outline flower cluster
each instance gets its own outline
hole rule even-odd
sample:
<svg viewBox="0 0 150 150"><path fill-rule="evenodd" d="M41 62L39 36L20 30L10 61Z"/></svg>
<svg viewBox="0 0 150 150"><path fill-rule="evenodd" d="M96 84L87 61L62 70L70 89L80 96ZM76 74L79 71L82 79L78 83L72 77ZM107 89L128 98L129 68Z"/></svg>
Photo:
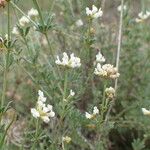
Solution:
<svg viewBox="0 0 150 150"><path fill-rule="evenodd" d="M117 8L118 11L120 12L122 8L121 9L121 5L120 4ZM127 6L125 5L123 5L123 9L124 11L127 10Z"/></svg>
<svg viewBox="0 0 150 150"><path fill-rule="evenodd" d="M149 18L150 14L149 10L148 12L147 10L146 13L142 12L141 11L138 15L139 18L136 18L135 20L137 23L142 22L147 19Z"/></svg>
<svg viewBox="0 0 150 150"><path fill-rule="evenodd" d="M57 56L57 60L55 62L56 64L69 67L70 68L76 68L81 66L80 58L74 56L74 54L73 52L70 56L70 59L66 52L64 52L63 55L62 62L59 57L60 56Z"/></svg>
<svg viewBox="0 0 150 150"><path fill-rule="evenodd" d="M24 16L23 15L19 21L20 26L24 27L24 26L28 25L30 21L29 18L32 19L33 19L38 16L38 11L36 9L32 8L32 9L28 11L28 17Z"/></svg>
<svg viewBox="0 0 150 150"><path fill-rule="evenodd" d="M17 26L14 26L12 30L12 34L17 35L19 35L19 31Z"/></svg>
<svg viewBox="0 0 150 150"><path fill-rule="evenodd" d="M101 77L114 79L118 78L120 74L118 73L117 68L110 64L106 64L102 65L99 63L98 63L95 69L94 74L100 76Z"/></svg>
<svg viewBox="0 0 150 150"><path fill-rule="evenodd" d="M46 96L45 98L43 92L39 90L38 93L39 96L38 99L36 106L36 108L31 108L31 115L32 113L33 117L37 118L41 118L45 123L48 123L50 120L50 118L55 116L55 114L53 110L53 106L48 104L48 105L45 104L46 100Z"/></svg>
<svg viewBox="0 0 150 150"><path fill-rule="evenodd" d="M148 115L149 117L150 113L150 110L145 109L147 108L142 108L142 111L144 115Z"/></svg>
<svg viewBox="0 0 150 150"><path fill-rule="evenodd" d="M100 7L99 10L97 7L93 5L92 8L92 10L90 10L87 6L86 8L86 12L87 16L88 16L93 19L95 19L100 17L104 14L103 13Z"/></svg>
<svg viewBox="0 0 150 150"><path fill-rule="evenodd" d="M99 109L95 106L93 109L93 113L91 114L87 112L85 113L85 117L88 119L93 119L98 113L99 115Z"/></svg>
<svg viewBox="0 0 150 150"><path fill-rule="evenodd" d="M28 25L30 21L26 16L22 16L19 20L19 24L22 28L23 27Z"/></svg>
<svg viewBox="0 0 150 150"><path fill-rule="evenodd" d="M112 99L115 97L115 89L111 87L107 88L106 87L105 91L107 98Z"/></svg>
<svg viewBox="0 0 150 150"><path fill-rule="evenodd" d="M29 25L30 21L30 19L34 19L35 18L39 15L37 10L33 8L32 9L28 11L28 15L27 16L23 16L19 19L19 23L20 27L25 27ZM19 31L17 26L15 26L14 28L13 26L12 34L17 35L19 35Z"/></svg>
<svg viewBox="0 0 150 150"><path fill-rule="evenodd" d="M35 9L33 8L29 10L28 13L28 17L32 19L33 19L39 15L38 11Z"/></svg>

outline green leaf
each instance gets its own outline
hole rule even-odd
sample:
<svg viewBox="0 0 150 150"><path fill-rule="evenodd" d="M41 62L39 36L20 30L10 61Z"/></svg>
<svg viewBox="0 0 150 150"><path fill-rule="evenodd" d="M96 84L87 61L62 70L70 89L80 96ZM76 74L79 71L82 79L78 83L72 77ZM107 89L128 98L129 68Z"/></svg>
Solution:
<svg viewBox="0 0 150 150"><path fill-rule="evenodd" d="M138 137L138 139L134 139L132 143L132 146L133 150L141 150L146 147L145 146L144 141L141 141Z"/></svg>

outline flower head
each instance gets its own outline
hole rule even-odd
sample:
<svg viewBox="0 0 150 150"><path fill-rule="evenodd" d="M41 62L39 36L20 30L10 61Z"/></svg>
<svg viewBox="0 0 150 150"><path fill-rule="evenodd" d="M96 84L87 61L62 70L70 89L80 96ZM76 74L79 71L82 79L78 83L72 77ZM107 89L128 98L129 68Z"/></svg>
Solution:
<svg viewBox="0 0 150 150"><path fill-rule="evenodd" d="M99 114L99 111L97 107L95 106L93 110L93 113L94 115Z"/></svg>
<svg viewBox="0 0 150 150"><path fill-rule="evenodd" d="M71 88L70 92L70 96L72 96L72 98L75 94L75 93Z"/></svg>
<svg viewBox="0 0 150 150"><path fill-rule="evenodd" d="M14 26L16 27L13 27L12 32L12 34L17 35L19 35L19 32L18 27Z"/></svg>
<svg viewBox="0 0 150 150"><path fill-rule="evenodd" d="M111 87L107 88L105 90L106 95L109 99L113 99L115 96L115 89Z"/></svg>
<svg viewBox="0 0 150 150"><path fill-rule="evenodd" d="M38 99L36 106L36 108L31 108L31 113L34 118L40 118L46 123L48 123L50 120L50 118L55 116L55 113L54 113L52 105L47 104L49 105L47 105L45 104L46 100L46 96L45 98L43 92L39 90L38 93L39 96Z"/></svg>
<svg viewBox="0 0 150 150"><path fill-rule="evenodd" d="M19 21L20 26L24 27L24 26L28 25L30 21L26 16L22 16Z"/></svg>
<svg viewBox="0 0 150 150"><path fill-rule="evenodd" d="M120 13L121 9L121 5L120 4L117 8L117 9ZM123 9L124 11L127 10L127 6L125 5L123 5Z"/></svg>
<svg viewBox="0 0 150 150"><path fill-rule="evenodd" d="M87 112L85 112L85 116L87 119L91 119L95 118L96 115L99 114L99 111L97 107L95 106L93 109L93 113L91 114Z"/></svg>
<svg viewBox="0 0 150 150"><path fill-rule="evenodd" d="M87 6L86 8L86 12L87 16L92 17L90 18L95 19L100 17L104 14L103 13L100 7L99 9L94 5L93 4L92 9L91 11Z"/></svg>
<svg viewBox="0 0 150 150"><path fill-rule="evenodd" d="M67 143L67 144L71 142L71 137L67 136L63 137L62 136L62 140Z"/></svg>
<svg viewBox="0 0 150 150"><path fill-rule="evenodd" d="M96 62L101 62L99 63L105 62L105 57L100 53L102 52L98 52L98 54L96 56Z"/></svg>
<svg viewBox="0 0 150 150"><path fill-rule="evenodd" d="M145 109L147 108L142 108L142 111L144 115L150 115L150 110Z"/></svg>
<svg viewBox="0 0 150 150"><path fill-rule="evenodd" d="M63 55L62 62L59 57L60 56L57 56L57 60L55 62L56 64L69 67L70 68L74 68L82 66L81 65L80 58L74 56L74 54L73 52L70 56L70 59L66 52L64 52Z"/></svg>
<svg viewBox="0 0 150 150"><path fill-rule="evenodd" d="M28 11L28 15L30 18L34 18L38 16L39 14L37 10L33 8L32 9Z"/></svg>
<svg viewBox="0 0 150 150"><path fill-rule="evenodd" d="M96 68L95 69L94 74L95 74L101 77L114 79L118 78L120 74L118 73L117 68L110 64L105 64L101 66L101 65L102 64L98 63Z"/></svg>
<svg viewBox="0 0 150 150"><path fill-rule="evenodd" d="M147 19L149 18L150 14L150 12L148 11L145 12L147 13L141 12L138 14L138 18L135 19L135 20L137 23L142 22Z"/></svg>

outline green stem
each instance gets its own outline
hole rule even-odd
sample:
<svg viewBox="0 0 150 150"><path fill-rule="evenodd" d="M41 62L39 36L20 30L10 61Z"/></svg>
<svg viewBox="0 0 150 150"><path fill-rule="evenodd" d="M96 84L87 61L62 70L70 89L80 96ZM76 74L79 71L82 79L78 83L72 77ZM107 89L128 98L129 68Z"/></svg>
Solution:
<svg viewBox="0 0 150 150"><path fill-rule="evenodd" d="M3 89L2 94L1 107L5 106L4 105L5 100L5 96L7 85L7 73L8 69L7 68L8 64L7 66L8 62L9 52L7 52L7 53L4 57L5 61L4 59L5 63L5 65L3 79Z"/></svg>
<svg viewBox="0 0 150 150"><path fill-rule="evenodd" d="M33 2L35 6L38 11L41 22L43 27L45 27L44 19L43 18L41 10L37 1L38 0L33 0ZM54 59L54 57L52 49L50 42L48 38L47 32L42 33L44 34L48 43L48 45L50 49L52 56L53 61Z"/></svg>
<svg viewBox="0 0 150 150"><path fill-rule="evenodd" d="M104 117L103 119L105 111L105 100L106 102L105 90L107 86L107 81L104 81L103 95L102 100L101 109L100 107L101 111L101 114L100 118L101 116L100 122L103 122Z"/></svg>
<svg viewBox="0 0 150 150"><path fill-rule="evenodd" d="M36 130L35 137L37 143L38 141L38 136L39 124L39 119L37 119L36 124Z"/></svg>
<svg viewBox="0 0 150 150"><path fill-rule="evenodd" d="M29 16L25 14L14 2L10 1L10 2L14 8L16 8L19 12L30 20L30 22L32 22L37 28L37 24L29 17L27 17Z"/></svg>
<svg viewBox="0 0 150 150"><path fill-rule="evenodd" d="M7 15L8 19L8 26L7 24L8 34L7 32L8 36L8 41L9 43L10 38L10 5L8 1L8 5L7 9L8 17ZM8 44L8 43L7 43L7 44Z"/></svg>
<svg viewBox="0 0 150 150"><path fill-rule="evenodd" d="M43 87L37 83L37 82L31 74L27 71L25 67L21 67L23 66L18 63L18 66L27 74L36 85L38 85L41 90L47 95L49 99L53 99L51 95L49 95L49 93L45 91Z"/></svg>
<svg viewBox="0 0 150 150"><path fill-rule="evenodd" d="M44 33L45 36L47 41L48 45L49 46L52 57L53 61L55 60L54 57L53 50L50 42L48 37L47 33Z"/></svg>
<svg viewBox="0 0 150 150"><path fill-rule="evenodd" d="M37 119L36 122L36 126L35 139L32 149L33 150L35 150L36 146L36 145L38 142L38 135L39 131L38 133L39 129L39 119Z"/></svg>
<svg viewBox="0 0 150 150"><path fill-rule="evenodd" d="M37 1L38 0L33 0L33 2L35 6L38 11L41 22L43 26L45 25L44 22L42 15L41 10Z"/></svg>
<svg viewBox="0 0 150 150"><path fill-rule="evenodd" d="M32 52L28 44L26 37L23 37L23 39L27 48L29 55L30 56L32 56Z"/></svg>
<svg viewBox="0 0 150 150"><path fill-rule="evenodd" d="M3 107L5 100L5 96L7 85L7 75L8 69L9 55L10 51L9 47L10 33L10 6L8 1L7 14L8 12L7 19L8 23L7 24L8 37L7 46L8 48L6 53L4 57L4 61L5 65L4 69L3 84L2 98L1 101L1 107Z"/></svg>
<svg viewBox="0 0 150 150"><path fill-rule="evenodd" d="M64 86L63 99L65 99L66 98L67 86L68 75L68 71L66 69L64 81Z"/></svg>
<svg viewBox="0 0 150 150"><path fill-rule="evenodd" d="M14 116L12 120L8 125L5 130L5 133L4 133L0 142L0 149L4 149L3 148L7 134L8 131L10 127L13 123L16 117Z"/></svg>
<svg viewBox="0 0 150 150"><path fill-rule="evenodd" d="M104 82L104 84L103 95L102 102L102 106L104 106L106 97L105 96L105 90L107 86L107 82Z"/></svg>

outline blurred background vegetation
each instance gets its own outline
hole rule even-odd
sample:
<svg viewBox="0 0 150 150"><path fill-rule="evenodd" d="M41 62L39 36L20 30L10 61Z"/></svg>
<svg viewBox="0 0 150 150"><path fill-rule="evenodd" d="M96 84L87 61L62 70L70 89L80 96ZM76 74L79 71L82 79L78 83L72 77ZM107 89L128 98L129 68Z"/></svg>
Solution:
<svg viewBox="0 0 150 150"><path fill-rule="evenodd" d="M150 118L142 115L141 108L144 107L148 109L150 108L150 20L138 24L134 22L134 20L142 10L150 10L150 0L126 0L125 3L127 6L127 11L124 15L123 20L123 33L121 53L119 72L121 74L119 79L117 97L115 106L112 110L111 115L110 122L108 146L110 150L150 150ZM50 52L47 46L45 46L45 38L39 33L30 33L28 39L33 55L31 56L27 56L27 47L21 42L17 41L16 51L22 50L21 54L12 54L8 76L6 97L7 95L7 101L14 101L12 104L18 116L28 118L30 117L30 108L36 100L37 90L42 87L45 91L49 91L47 95L53 105L57 108L60 97L58 93L58 83L62 81L52 74L52 71L49 62L51 58L49 55ZM88 1L82 0L39 0L39 4L43 12L43 16L47 18L47 12L51 14L55 13L53 22L56 26L57 30L53 29L49 30L48 35L52 45L52 48L56 55L61 50L62 52L66 50L74 51L75 53L80 54L82 60L86 62L86 58L82 56L84 50L82 36L85 30L84 25L80 30L75 26L75 22L79 19L82 19L86 28L85 8L92 5L94 3L97 7L101 7L101 1L97 0ZM95 23L94 26L96 33L96 41L93 47L93 60L98 50L96 49L101 49L108 62L114 64L117 46L117 42L119 23L119 13L116 8L120 5L120 0L106 0L103 17L101 21ZM69 77L72 86L79 90L76 99L78 99L76 102L75 107L79 108L79 112L73 111L72 112L69 117L74 117L74 122L69 122L78 128L78 118L80 123L84 120L82 115L84 111L92 105L99 102L99 97L101 96L100 89L102 89L101 81L98 79L95 80L96 84L93 90L94 96L92 100L90 97L82 97L85 89L78 83L83 83L82 72L74 72ZM0 8L0 35L4 37L7 32L7 13L6 8ZM71 134L73 135L77 142L72 144L69 150L78 149L88 149L87 143L82 142L78 140L78 136L73 131ZM17 4L25 13L34 6L31 0L18 0ZM18 11L11 7L11 28L22 15L17 12ZM87 131L81 131L88 140L94 144L95 130ZM3 54L1 51L0 62L0 85L2 85L3 77ZM28 61L21 61L18 66L18 58L28 59ZM0 86L0 91L2 91L2 86Z"/></svg>

